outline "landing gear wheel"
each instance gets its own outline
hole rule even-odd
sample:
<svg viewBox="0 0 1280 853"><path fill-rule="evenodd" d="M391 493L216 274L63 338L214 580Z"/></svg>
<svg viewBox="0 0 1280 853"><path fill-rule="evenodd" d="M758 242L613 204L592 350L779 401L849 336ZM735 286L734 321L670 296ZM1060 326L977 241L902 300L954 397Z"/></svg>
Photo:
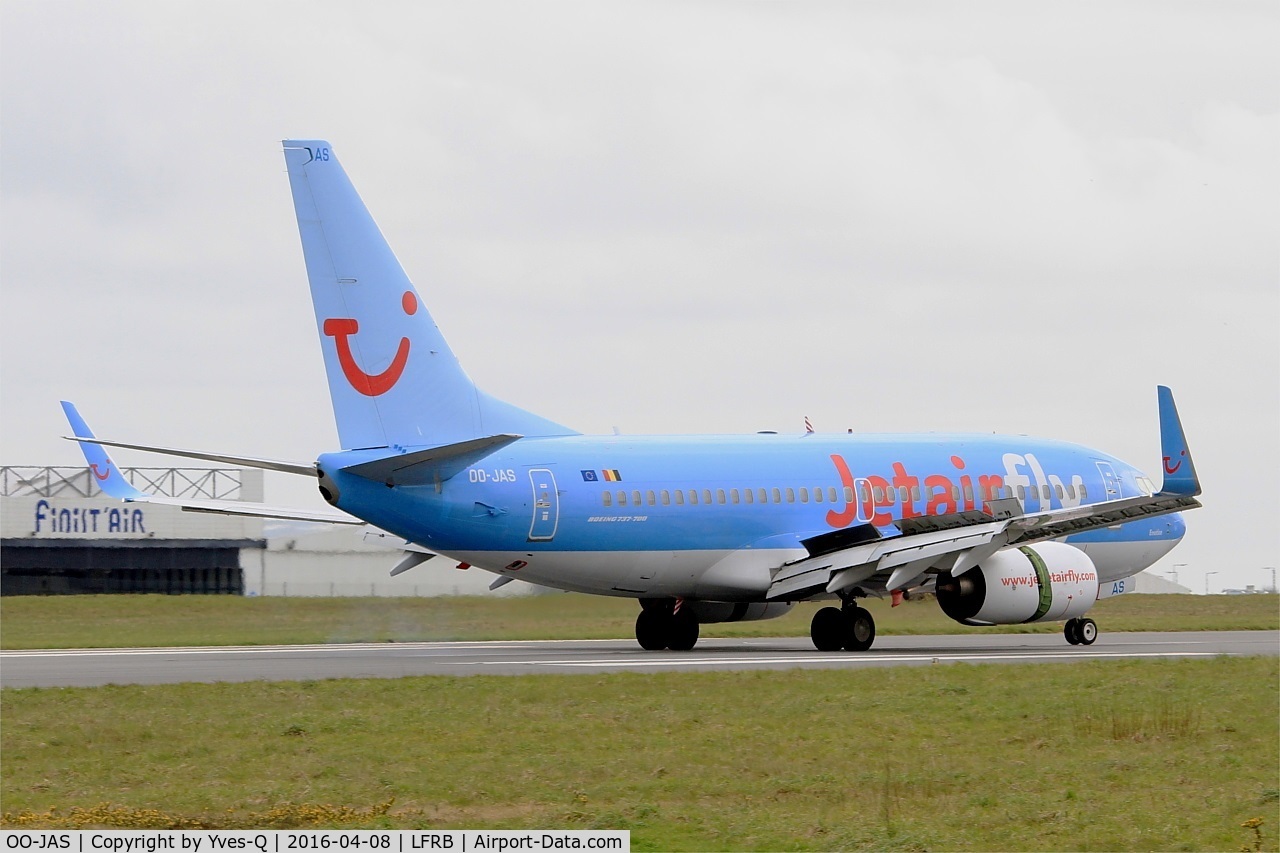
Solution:
<svg viewBox="0 0 1280 853"><path fill-rule="evenodd" d="M816 612L811 622L811 639L816 649L823 652L838 651L844 647L844 616L840 609L832 607L824 607Z"/></svg>
<svg viewBox="0 0 1280 853"><path fill-rule="evenodd" d="M699 624L695 617L681 613L672 615L668 620L667 646L674 651L688 651L694 648L699 637Z"/></svg>
<svg viewBox="0 0 1280 853"><path fill-rule="evenodd" d="M664 627L670 617L656 609L643 609L637 618L635 629L637 641L642 648L649 651L659 651L667 648L667 632Z"/></svg>
<svg viewBox="0 0 1280 853"><path fill-rule="evenodd" d="M687 651L693 649L699 637L700 627L696 617L689 613L674 613L668 608L650 606L643 608L637 618L635 630L637 641L642 648L649 651L658 651L669 648L676 651Z"/></svg>
<svg viewBox="0 0 1280 853"><path fill-rule="evenodd" d="M1072 645L1078 645L1082 642L1079 631L1079 620L1074 618L1069 620L1065 623L1063 631L1065 639Z"/></svg>
<svg viewBox="0 0 1280 853"><path fill-rule="evenodd" d="M1092 644L1096 641L1098 634L1098 629L1096 624L1093 620L1086 618L1078 619L1076 633L1080 643L1087 646Z"/></svg>
<svg viewBox="0 0 1280 853"><path fill-rule="evenodd" d="M844 648L849 651L861 652L869 650L873 644L876 632L874 620L869 611L860 607L855 607L844 610L841 614L845 624L845 633L843 641Z"/></svg>

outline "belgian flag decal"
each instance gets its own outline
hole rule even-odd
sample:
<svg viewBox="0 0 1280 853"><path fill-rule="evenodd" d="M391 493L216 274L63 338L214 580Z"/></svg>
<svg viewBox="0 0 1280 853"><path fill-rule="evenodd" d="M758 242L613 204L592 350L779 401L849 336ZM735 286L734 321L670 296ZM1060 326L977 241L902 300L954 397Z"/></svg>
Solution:
<svg viewBox="0 0 1280 853"><path fill-rule="evenodd" d="M619 469L604 469L602 471L603 479L607 482L621 482L622 478Z"/></svg>

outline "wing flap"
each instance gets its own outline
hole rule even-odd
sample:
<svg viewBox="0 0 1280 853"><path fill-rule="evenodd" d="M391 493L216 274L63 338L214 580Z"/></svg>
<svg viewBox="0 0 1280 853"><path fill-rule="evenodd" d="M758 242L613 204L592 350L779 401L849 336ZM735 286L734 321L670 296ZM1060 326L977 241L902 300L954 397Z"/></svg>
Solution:
<svg viewBox="0 0 1280 853"><path fill-rule="evenodd" d="M1194 497L1164 493L1025 515L1016 515L997 521L985 513L966 512L924 519L903 520L900 535L832 552L822 553L782 566L775 575L766 597L772 600L801 598L820 592L838 592L860 584L891 589L932 568L959 574L1001 548L1031 544L1138 519L1162 515L1201 506ZM920 568L914 573L895 571L904 565Z"/></svg>

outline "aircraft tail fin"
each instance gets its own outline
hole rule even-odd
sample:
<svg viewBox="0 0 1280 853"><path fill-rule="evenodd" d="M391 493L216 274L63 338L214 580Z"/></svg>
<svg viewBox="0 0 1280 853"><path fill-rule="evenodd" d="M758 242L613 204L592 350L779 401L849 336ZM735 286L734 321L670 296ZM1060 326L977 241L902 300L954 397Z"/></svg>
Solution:
<svg viewBox="0 0 1280 853"><path fill-rule="evenodd" d="M1161 441L1162 469L1164 477L1161 493L1194 496L1201 494L1201 488L1171 390L1168 386L1158 386L1158 395Z"/></svg>
<svg viewBox="0 0 1280 853"><path fill-rule="evenodd" d="M285 140L283 146L339 436L344 448L439 446L497 434L534 436L573 434L572 430L484 394L468 378L327 142L319 140Z"/></svg>
<svg viewBox="0 0 1280 853"><path fill-rule="evenodd" d="M129 483L102 445L80 440L79 445L85 457L90 469L102 491L111 497L123 500L138 500L147 496ZM61 405L76 438L81 439L95 439L94 435L72 402L61 401Z"/></svg>

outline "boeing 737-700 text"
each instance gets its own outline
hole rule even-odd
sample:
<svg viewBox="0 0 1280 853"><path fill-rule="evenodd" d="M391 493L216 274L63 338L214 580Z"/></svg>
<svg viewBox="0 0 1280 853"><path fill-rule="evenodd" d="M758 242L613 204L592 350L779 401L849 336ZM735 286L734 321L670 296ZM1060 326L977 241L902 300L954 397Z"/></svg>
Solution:
<svg viewBox="0 0 1280 853"><path fill-rule="evenodd" d="M1163 478L1160 488L1133 466L1088 447L1023 436L975 434L588 436L494 398L477 389L460 365L326 141L285 141L285 157L342 451L323 454L313 463L270 460L95 439L72 404L62 405L104 492L119 499L177 504L189 510L372 525L399 538L406 553L393 575L438 556L494 572L492 589L517 578L554 588L639 599L636 638L645 649L691 649L702 623L773 618L803 600L823 598L840 604L816 611L810 633L819 650L867 650L874 643L875 623L860 598L933 592L946 615L966 625L988 625L1065 620L1064 636L1073 644L1092 644L1098 629L1085 615L1098 599L1131 589L1131 577L1167 553L1185 533L1180 511L1198 506L1199 484L1170 390L1158 388ZM103 444L313 476L332 510L297 510L231 501L196 501L150 495L133 488L109 458Z"/></svg>

